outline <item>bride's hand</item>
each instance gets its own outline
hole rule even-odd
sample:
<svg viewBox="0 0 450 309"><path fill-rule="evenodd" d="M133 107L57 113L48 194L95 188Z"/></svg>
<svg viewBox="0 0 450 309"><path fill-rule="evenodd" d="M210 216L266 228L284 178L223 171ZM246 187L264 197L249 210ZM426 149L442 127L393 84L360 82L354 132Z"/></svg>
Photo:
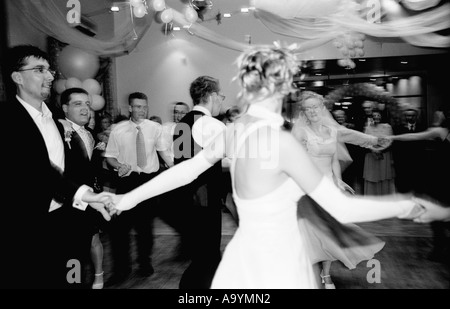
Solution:
<svg viewBox="0 0 450 309"><path fill-rule="evenodd" d="M420 223L427 223L435 221L450 221L450 208L447 207L443 207L440 205L431 201L420 198L414 198L415 202L418 203L426 209L426 212L415 218L414 221Z"/></svg>

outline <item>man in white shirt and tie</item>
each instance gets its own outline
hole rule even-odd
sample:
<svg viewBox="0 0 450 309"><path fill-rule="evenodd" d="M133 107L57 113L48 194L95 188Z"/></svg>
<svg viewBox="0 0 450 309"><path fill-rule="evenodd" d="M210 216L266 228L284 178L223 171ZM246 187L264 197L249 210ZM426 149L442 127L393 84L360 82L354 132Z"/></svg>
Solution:
<svg viewBox="0 0 450 309"><path fill-rule="evenodd" d="M105 154L108 164L118 172L117 193L126 193L146 182L157 175L160 167L158 155L164 160L169 167L173 165L170 155L169 150L163 140L162 127L159 123L147 119L148 111L148 98L144 93L136 92L130 94L128 99L130 115L130 119L117 124L111 131ZM152 223L155 214L152 205L156 201L151 199L142 203L130 212L114 217L110 224L110 232L113 260L113 275L107 285L118 285L127 279L132 270L129 232L133 227L136 232L138 275L145 277L151 276L154 272L151 260L153 241Z"/></svg>

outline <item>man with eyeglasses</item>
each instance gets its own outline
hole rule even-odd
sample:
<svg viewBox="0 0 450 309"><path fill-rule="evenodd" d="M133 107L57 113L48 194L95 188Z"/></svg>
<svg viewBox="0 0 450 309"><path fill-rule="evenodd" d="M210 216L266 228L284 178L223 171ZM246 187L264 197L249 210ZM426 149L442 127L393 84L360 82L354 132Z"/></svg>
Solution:
<svg viewBox="0 0 450 309"><path fill-rule="evenodd" d="M49 68L48 55L32 45L12 47L5 62L7 66L5 79L15 87L16 93L9 93L9 100L3 104L6 115L6 130L3 135L3 176L7 181L3 183L2 205L2 216L3 220L0 224L0 241L2 245L2 252L0 260L0 288L59 288L77 284L76 272L77 262L64 260L67 225L63 204L83 210L89 205L102 213L106 220L110 220L109 215L105 208L105 204L109 203L111 194L94 194L90 187L77 184L63 175L65 154L64 149L64 142L61 137L59 124L53 120L52 114L44 101L50 96L54 73ZM75 275L70 276L71 269Z"/></svg>
<svg viewBox="0 0 450 309"><path fill-rule="evenodd" d="M208 289L221 258L220 246L221 242L221 194L223 189L222 170L220 161L190 184L177 191L180 201L184 201L184 212L180 213L188 224L186 228L191 263L182 276L180 283L180 289ZM214 141L216 137L226 131L226 127L224 123L214 118L219 115L222 108L222 103L225 98L221 92L219 81L211 76L200 76L190 84L190 93L194 106L191 112L186 114L176 126L174 134L174 163L178 164L191 158L205 146Z"/></svg>

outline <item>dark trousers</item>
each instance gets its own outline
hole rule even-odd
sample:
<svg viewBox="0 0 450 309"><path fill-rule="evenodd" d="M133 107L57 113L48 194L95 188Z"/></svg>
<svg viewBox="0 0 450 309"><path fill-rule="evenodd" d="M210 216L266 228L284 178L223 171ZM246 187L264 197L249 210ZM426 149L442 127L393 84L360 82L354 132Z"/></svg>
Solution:
<svg viewBox="0 0 450 309"><path fill-rule="evenodd" d="M136 235L136 246L137 262L140 270L147 270L151 265L151 256L153 245L153 226L154 210L152 206L154 199L149 199L139 204L131 210L122 213L112 219L109 225L109 232L111 240L113 263L113 271L115 275L122 276L128 275L132 269L132 264L130 248L131 243L130 236L130 231L134 228ZM139 174L134 172L127 177L119 178L117 186L117 194L121 194L126 193L155 177L158 173L147 174L143 173Z"/></svg>
<svg viewBox="0 0 450 309"><path fill-rule="evenodd" d="M201 203L202 198L197 196L190 205L186 205L189 210L189 215L187 219L190 223L188 235L191 257L191 264L183 274L179 285L180 289L206 289L210 288L213 277L221 259L221 252L220 248L221 242L221 231L222 227L221 220L221 212L220 195L217 193L217 201L212 203L211 198L207 207ZM187 197L186 201L192 201L192 193L191 200Z"/></svg>

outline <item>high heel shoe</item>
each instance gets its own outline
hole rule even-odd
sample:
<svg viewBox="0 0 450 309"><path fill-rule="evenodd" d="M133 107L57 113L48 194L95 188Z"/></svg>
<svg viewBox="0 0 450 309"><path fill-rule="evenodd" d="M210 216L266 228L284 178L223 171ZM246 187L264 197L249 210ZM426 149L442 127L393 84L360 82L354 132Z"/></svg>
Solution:
<svg viewBox="0 0 450 309"><path fill-rule="evenodd" d="M325 275L324 277L323 272L323 271L322 269L320 276L322 280L322 284L324 284L326 290L327 289L336 289L335 284L333 283L327 283L325 282L325 278L330 278L330 275Z"/></svg>
<svg viewBox="0 0 450 309"><path fill-rule="evenodd" d="M102 272L98 274L95 274L95 278L94 282L96 281L100 281L101 282L94 283L93 282L92 289L103 289L104 286L103 277L104 272ZM100 278L101 280L101 281L99 280Z"/></svg>

